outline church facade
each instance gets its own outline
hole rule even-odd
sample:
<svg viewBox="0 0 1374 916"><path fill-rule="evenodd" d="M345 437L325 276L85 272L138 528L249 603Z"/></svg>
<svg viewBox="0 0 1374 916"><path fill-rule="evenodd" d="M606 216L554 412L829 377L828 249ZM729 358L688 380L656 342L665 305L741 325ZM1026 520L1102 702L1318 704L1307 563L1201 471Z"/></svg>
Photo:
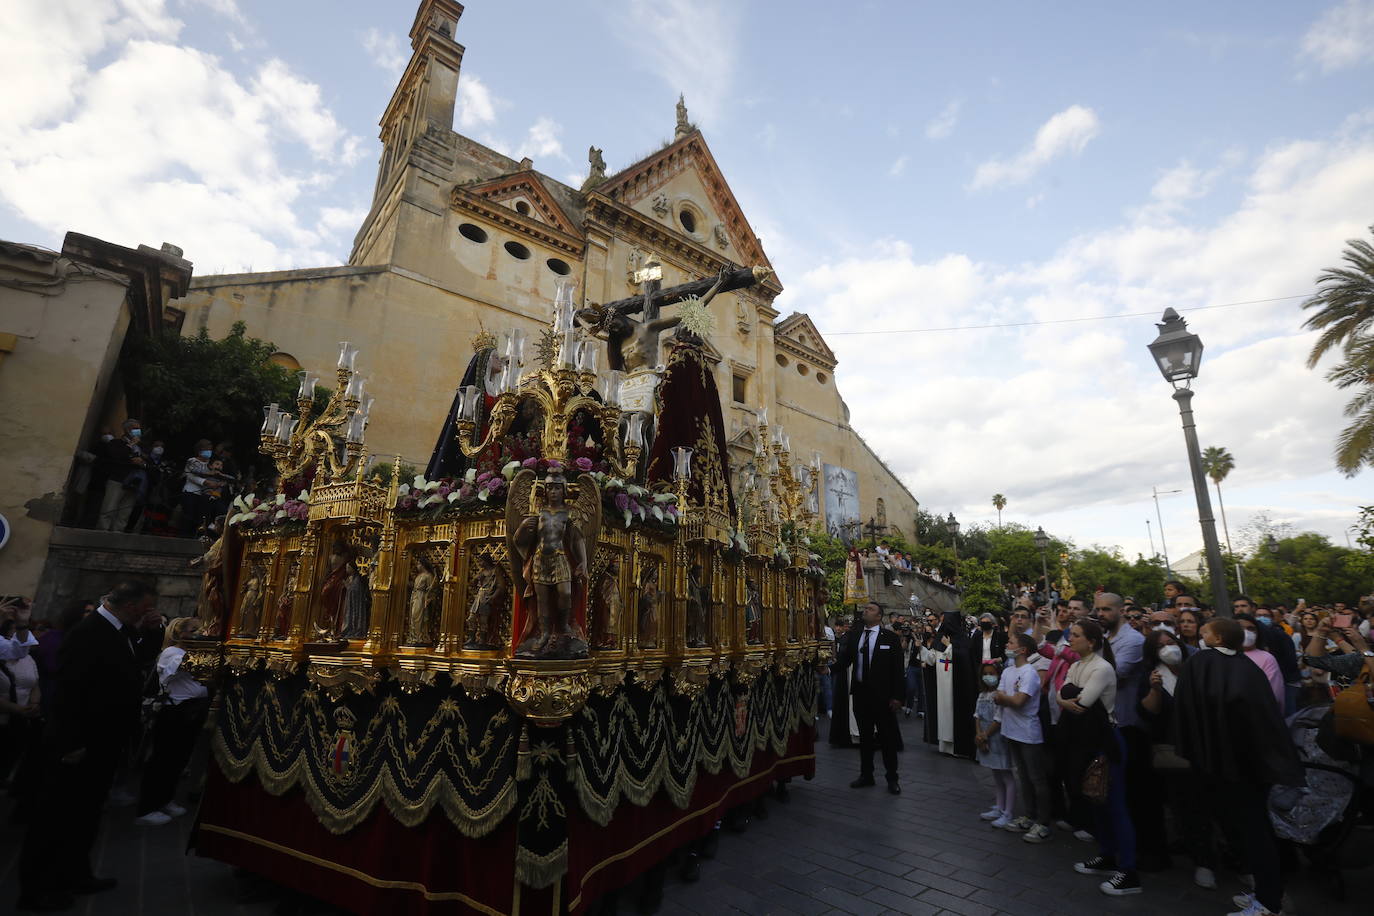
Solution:
<svg viewBox="0 0 1374 916"><path fill-rule="evenodd" d="M522 329L531 337L551 320L556 283L565 278L575 281L579 302L606 303L639 293L636 271L659 264L664 287L715 275L727 268L772 266L700 133L689 121L681 100L672 141L652 155L609 175L595 148L587 181L575 189L540 172L530 159L515 161L452 130L464 48L455 39L462 6L452 0L422 0L410 32L413 55L381 119L382 152L371 210L359 229L347 265L285 271L196 277L178 307L184 311L183 332L224 336L236 320L246 322L249 334L275 342L280 363L328 374L343 339L362 349L358 369L369 377L368 394L377 398L368 431L368 448L424 468L478 333ZM781 315L773 305L783 286L775 275L747 289L720 294L709 304L714 325L706 350L716 373L734 468L751 461L760 414L789 433L794 460L823 462L825 486L818 500L828 530L849 537L870 520L911 536L918 502L849 424L849 413L834 380L836 357L806 314Z"/></svg>

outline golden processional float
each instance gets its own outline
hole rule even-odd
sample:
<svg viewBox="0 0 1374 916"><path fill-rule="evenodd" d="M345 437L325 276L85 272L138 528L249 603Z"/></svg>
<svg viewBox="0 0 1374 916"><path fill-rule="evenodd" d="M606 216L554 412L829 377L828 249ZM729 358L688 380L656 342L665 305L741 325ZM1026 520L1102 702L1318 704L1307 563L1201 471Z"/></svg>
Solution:
<svg viewBox="0 0 1374 916"><path fill-rule="evenodd" d="M684 301L679 319L659 319L654 283L641 301L576 309L570 287L560 287L553 320L526 357L524 335L512 331L501 347L484 332L446 425L454 475L400 481L400 459L369 478L364 444L370 406L351 345L342 343L334 391L321 412L313 400L316 378L305 372L294 412L269 406L261 446L279 468L278 493L236 502L222 540L208 554L202 616L217 641L193 646L189 662L221 676L211 771L193 842L197 850L356 912L580 912L781 779L814 774L815 675L825 601L824 576L803 534L815 519L819 469L792 462L787 436L760 417L757 454L736 495L730 486L718 394L702 348L710 321L701 299ZM762 272L746 269L695 285L715 291L754 283ZM678 323L666 365L655 367L659 332Z"/></svg>

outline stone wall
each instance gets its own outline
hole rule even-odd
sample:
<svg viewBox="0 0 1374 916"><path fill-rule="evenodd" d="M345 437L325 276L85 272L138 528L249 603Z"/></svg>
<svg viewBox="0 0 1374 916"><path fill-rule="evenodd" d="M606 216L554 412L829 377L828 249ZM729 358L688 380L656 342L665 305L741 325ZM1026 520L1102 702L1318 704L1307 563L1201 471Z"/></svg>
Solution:
<svg viewBox="0 0 1374 916"><path fill-rule="evenodd" d="M884 584L883 568L880 561L873 559L865 562L865 575L869 593L883 607L885 614L910 613L910 599L913 594L919 597L925 609L940 612L960 610L960 593L949 585L939 582L915 571L893 570L896 581L900 581L901 586Z"/></svg>
<svg viewBox="0 0 1374 916"><path fill-rule="evenodd" d="M151 582L158 590L158 610L170 618L194 615L201 582L200 572L189 567L190 562L205 551L200 541L58 527L53 529L46 562L35 598L35 617L57 616L68 604L81 600L97 599L119 580L129 578Z"/></svg>

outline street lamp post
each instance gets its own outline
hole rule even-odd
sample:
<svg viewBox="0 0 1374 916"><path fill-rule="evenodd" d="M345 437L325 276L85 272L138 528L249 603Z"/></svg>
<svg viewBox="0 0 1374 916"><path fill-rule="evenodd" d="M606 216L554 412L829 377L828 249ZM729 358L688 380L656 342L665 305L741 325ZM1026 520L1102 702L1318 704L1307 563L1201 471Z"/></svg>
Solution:
<svg viewBox="0 0 1374 916"><path fill-rule="evenodd" d="M1040 525L1037 530L1034 536L1034 543L1040 552L1042 560L1042 576L1044 580L1045 595L1048 604L1051 587L1050 581L1048 579L1046 553L1050 538Z"/></svg>
<svg viewBox="0 0 1374 916"><path fill-rule="evenodd" d="M1173 398L1178 402L1192 476L1208 569L1211 577L1214 614L1230 618L1232 612L1216 528L1203 468L1192 408L1191 381L1198 376L1203 346L1197 335L1188 332L1186 322L1173 308L1165 309L1161 322L1157 324L1160 334L1148 347L1163 376L1174 388Z"/></svg>
<svg viewBox="0 0 1374 916"><path fill-rule="evenodd" d="M959 562L957 548L957 540L960 529L960 524L951 511L948 517L946 524L951 533L951 539L954 556L955 570L955 577L958 578L959 574Z"/></svg>

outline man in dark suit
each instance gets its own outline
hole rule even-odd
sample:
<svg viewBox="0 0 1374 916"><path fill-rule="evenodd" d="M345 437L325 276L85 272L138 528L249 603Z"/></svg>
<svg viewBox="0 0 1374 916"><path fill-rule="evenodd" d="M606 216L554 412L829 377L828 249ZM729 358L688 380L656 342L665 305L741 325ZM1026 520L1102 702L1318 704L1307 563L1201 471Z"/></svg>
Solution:
<svg viewBox="0 0 1374 916"><path fill-rule="evenodd" d="M19 910L38 911L65 910L73 905L73 894L92 894L115 887L116 879L94 877L89 858L98 830L103 807L121 758L138 729L144 673L161 647L161 634L153 587L131 580L117 585L95 610L66 633L59 653L54 704L44 743L46 763L43 785L35 788L50 807L31 821L21 860Z"/></svg>
<svg viewBox="0 0 1374 916"><path fill-rule="evenodd" d="M849 670L849 694L859 731L861 774L850 786L854 788L874 785L874 764L875 736L882 753L889 793L900 794L897 768L898 728L895 712L902 707L905 689L900 640L896 634L881 627L882 611L877 603L871 602L862 609L862 626L855 626L845 638L837 655L837 662Z"/></svg>

